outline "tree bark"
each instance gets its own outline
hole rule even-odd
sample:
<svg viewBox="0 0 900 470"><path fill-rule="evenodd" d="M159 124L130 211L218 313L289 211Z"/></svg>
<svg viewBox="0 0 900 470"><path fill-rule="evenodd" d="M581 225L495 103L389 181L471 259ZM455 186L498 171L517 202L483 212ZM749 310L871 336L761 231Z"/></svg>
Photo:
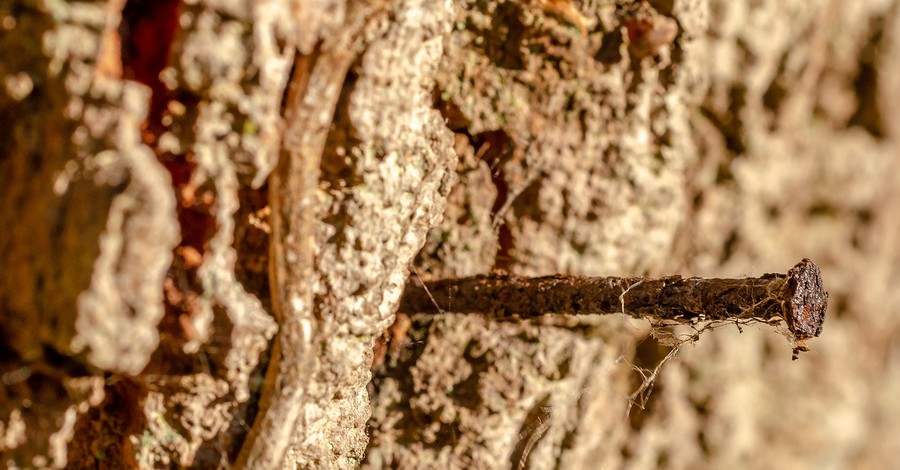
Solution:
<svg viewBox="0 0 900 470"><path fill-rule="evenodd" d="M103 0L88 2L8 0L0 6L0 263L0 460L19 467L90 468L224 467L357 468L804 467L813 448L820 464L850 467L889 467L897 452L884 438L900 431L895 396L900 387L895 348L900 300L893 289L900 252L898 121L888 118L899 101L900 9L896 1L795 0L775 2L649 1L199 0ZM744 325L707 329L701 323L670 329L619 316L498 319L474 306L464 315L451 309L467 299L444 280L489 275L504 279L540 276L618 276L635 281L672 275L731 278L782 270L803 256L821 262L831 296L830 325L802 359L792 364L778 335ZM447 306L447 313L395 315L409 282L433 286L419 304ZM633 298L603 297L603 309L640 308Z"/></svg>

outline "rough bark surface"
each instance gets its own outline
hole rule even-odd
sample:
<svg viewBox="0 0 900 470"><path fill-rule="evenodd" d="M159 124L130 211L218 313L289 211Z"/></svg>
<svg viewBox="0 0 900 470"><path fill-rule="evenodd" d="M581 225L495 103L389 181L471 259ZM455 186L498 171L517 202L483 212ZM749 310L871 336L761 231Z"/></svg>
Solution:
<svg viewBox="0 0 900 470"><path fill-rule="evenodd" d="M110 29L116 26L118 13L106 4L11 2L4 6L2 35L4 91L1 100L4 146L0 169L5 176L0 215L8 228L1 237L4 270L0 278L1 327L4 355L4 380L0 432L4 454L21 465L62 467L67 463L66 444L72 437L77 415L103 399L103 381L97 371L136 374L146 365L160 338L156 326L163 314L161 284L178 239L173 196L169 176L140 137L139 127L147 112L147 88L108 76L103 66Z"/></svg>
<svg viewBox="0 0 900 470"><path fill-rule="evenodd" d="M545 37L560 23L517 3L469 4L461 13L439 76L447 115L462 150L461 185L456 187L443 224L433 231L419 259L419 275L433 279L474 275L498 266L518 275L678 273L730 277L784 270L794 257L819 259L834 306L826 331L803 360L786 365L787 347L779 336L751 328L723 328L704 336L661 370L646 409L623 416L641 377L633 368L654 368L670 349L620 318L570 329L564 320L526 324L490 321L468 315L416 316L374 380L373 434L366 465L372 468L504 468L798 467L879 465L898 449L879 437L895 431L897 408L888 397L897 391L896 349L888 338L897 331L897 296L888 293L896 275L896 129L882 116L897 104L898 92L891 77L898 37L897 2L675 2L651 2L658 12L678 20L679 33L671 47L661 48L659 59L629 65L627 45L609 46L629 39L627 1L613 6L584 1L581 12L599 20L582 46L573 28L555 44ZM577 84L612 83L605 91L593 87L588 99L550 100L567 89L548 68L581 70L579 61L558 56L585 47L602 69L578 74ZM549 84L538 94L528 88L536 68ZM547 120L533 118L542 103L560 103ZM595 125L579 107L609 109ZM501 218L498 238L483 216L494 213ZM435 291L438 305L453 305L452 294ZM478 180L492 179L497 189L478 187ZM594 142L605 144L574 159ZM693 338L693 330L679 330L680 338ZM507 33L519 31L512 48Z"/></svg>
<svg viewBox="0 0 900 470"><path fill-rule="evenodd" d="M458 134L458 151L469 156L463 175L480 174L493 182L494 189L462 184L455 190L472 194L450 198L466 205L456 211L487 216L446 218L420 255L421 275L434 278L468 276L499 267L522 275L546 275L561 272L588 275L642 273L663 263L685 213L685 168L694 155L686 104L695 70L678 48L663 47L655 57L630 56L626 24L635 12L628 3L584 5L581 12L599 21L585 39L564 21L534 5L515 2L463 2L437 79L447 122ZM576 322L569 319L519 323L488 321L463 314L414 319L410 347L376 380L372 438L368 462L371 467L427 468L436 464L446 468L563 467L621 463L620 443L627 437L621 423L631 385L619 358L632 356L637 332L621 317ZM683 44L702 32L701 26L679 32ZM434 292L444 306L454 301L447 292ZM696 15L696 5L680 5L686 16ZM646 14L663 19L663 14L641 4ZM590 436L577 432L590 425ZM493 191L498 197L484 197L484 191Z"/></svg>
<svg viewBox="0 0 900 470"><path fill-rule="evenodd" d="M270 468L287 454L286 466L306 468L351 467L360 463L367 440L369 363L374 339L393 322L393 315L408 274L407 267L423 243L426 232L440 216L456 160L448 132L431 103L432 74L442 54L442 36L449 28L449 3L410 1L389 5L360 3L348 6L348 25L335 36L344 40L326 41L310 57L297 61L294 74L310 74L289 100L286 154L269 190L273 207L273 291L281 317L279 374L268 398L268 408L241 463L260 468ZM352 70L347 70L363 40L366 48ZM291 115L292 102L297 101L296 116Z"/></svg>
<svg viewBox="0 0 900 470"><path fill-rule="evenodd" d="M900 102L900 4L895 0L640 1L206 0L0 1L0 329L0 461L14 467L129 468L248 466L304 468L757 468L886 467L895 462L900 419L900 352L894 339L900 329L900 211L900 124L888 117ZM394 315L408 276L431 280L479 275L498 269L517 275L737 277L782 271L804 256L819 262L832 305L824 333L798 362L788 361L789 345L765 327L660 330L625 316L508 321L452 312L453 292L430 292L448 311L441 315ZM656 377L651 395L639 393L642 374ZM306 181L300 190L285 183L285 175ZM676 359L655 370L683 342ZM342 66L327 67L336 50Z"/></svg>

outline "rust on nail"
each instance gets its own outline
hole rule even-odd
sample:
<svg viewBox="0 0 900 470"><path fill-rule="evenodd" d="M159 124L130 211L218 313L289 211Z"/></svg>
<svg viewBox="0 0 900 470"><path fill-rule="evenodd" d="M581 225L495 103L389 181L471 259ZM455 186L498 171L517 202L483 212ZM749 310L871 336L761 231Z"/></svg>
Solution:
<svg viewBox="0 0 900 470"><path fill-rule="evenodd" d="M688 324L710 321L761 322L771 324L785 321L793 343L795 360L800 351L808 350L806 341L820 334L829 296L823 286L820 269L810 259L804 259L785 274L766 274L760 277L723 279L673 276L658 278L632 277L588 277L557 275L531 278L497 273L457 279L447 279L424 283L414 280L408 283L398 311L406 313L440 313L446 311L461 313L478 313L497 318L532 318L547 314L572 314L576 315L622 313L632 316ZM447 299L443 306L440 299Z"/></svg>

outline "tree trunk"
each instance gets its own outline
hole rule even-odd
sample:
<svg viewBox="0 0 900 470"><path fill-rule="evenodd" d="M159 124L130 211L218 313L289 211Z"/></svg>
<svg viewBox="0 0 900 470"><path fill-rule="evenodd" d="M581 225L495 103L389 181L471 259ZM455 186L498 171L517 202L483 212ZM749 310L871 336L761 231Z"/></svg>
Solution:
<svg viewBox="0 0 900 470"><path fill-rule="evenodd" d="M900 126L888 113L899 101L900 3L888 0L708 1L426 0L113 0L89 2L0 1L0 219L0 381L0 459L13 467L96 468L218 467L271 468L670 468L890 467L896 450L887 438L899 432L900 363L894 337L900 328L900 297L896 293L900 191ZM619 315L502 320L473 312L453 312L453 291L430 291L443 314L396 314L406 281L468 277L499 270L514 275L741 277L785 271L804 256L819 262L832 302L822 337L808 342L812 352L791 363L790 346L770 328L696 324L672 329Z"/></svg>

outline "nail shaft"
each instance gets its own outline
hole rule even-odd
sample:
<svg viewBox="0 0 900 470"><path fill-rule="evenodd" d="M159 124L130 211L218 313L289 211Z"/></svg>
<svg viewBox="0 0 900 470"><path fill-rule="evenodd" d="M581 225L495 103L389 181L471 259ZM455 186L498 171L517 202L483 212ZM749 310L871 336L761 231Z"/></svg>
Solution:
<svg viewBox="0 0 900 470"><path fill-rule="evenodd" d="M824 290L819 267L808 259L804 259L785 274L766 274L760 277L728 279L671 276L659 278L629 277L583 277L559 275L531 278L502 274L490 274L458 279L448 279L425 283L410 281L402 298L399 311L406 313L439 313L445 311L460 313L480 313L496 318L531 318L546 314L599 314L622 313L632 316L690 324L703 321L757 321L769 323L785 320L795 345L795 352L808 350L805 341L820 334L829 296Z"/></svg>

